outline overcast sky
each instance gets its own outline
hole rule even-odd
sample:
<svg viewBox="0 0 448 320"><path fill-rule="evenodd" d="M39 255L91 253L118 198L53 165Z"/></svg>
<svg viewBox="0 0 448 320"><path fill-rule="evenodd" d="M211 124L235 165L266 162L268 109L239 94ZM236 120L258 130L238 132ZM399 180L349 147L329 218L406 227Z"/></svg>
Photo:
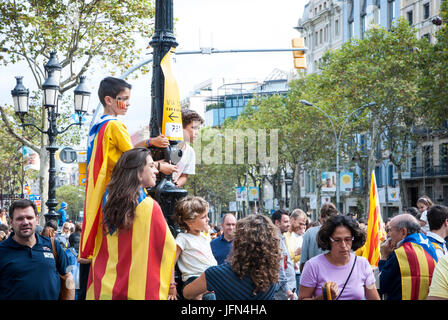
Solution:
<svg viewBox="0 0 448 320"><path fill-rule="evenodd" d="M291 39L300 35L293 27L297 26L297 21L302 15L303 9L308 0L174 0L175 35L178 43L177 52L197 50L201 47L213 47L220 50L233 49L272 49L291 48ZM208 79L216 77L235 78L248 78L263 80L275 69L289 71L293 69L293 60L291 51L280 53L237 53L206 55L190 55L176 56L172 67L178 83L181 99L186 98L196 85ZM131 107L126 116L122 118L131 134L141 127L149 123L151 105L151 73L130 81L133 86ZM33 80L26 66L1 67L0 102L12 103L10 92L15 84L14 76L21 74L25 76L24 82L30 86ZM96 108L99 102L97 95L99 81L106 75L99 70L87 80L92 92L89 111ZM142 41L147 43L150 39Z"/></svg>

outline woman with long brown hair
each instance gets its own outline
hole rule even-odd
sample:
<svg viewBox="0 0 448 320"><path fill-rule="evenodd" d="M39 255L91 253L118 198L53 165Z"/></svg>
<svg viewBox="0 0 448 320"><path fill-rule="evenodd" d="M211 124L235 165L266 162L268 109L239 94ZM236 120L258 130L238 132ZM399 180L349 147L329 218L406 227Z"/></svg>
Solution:
<svg viewBox="0 0 448 320"><path fill-rule="evenodd" d="M274 295L278 280L279 268L279 264L281 257L279 236L276 228L269 218L263 215L258 214L256 215L251 215L237 222L234 233L233 248L226 263L216 266L210 267L204 272L194 281L186 286L183 291L184 298L192 299L205 292L214 290L217 300L272 300Z"/></svg>
<svg viewBox="0 0 448 320"><path fill-rule="evenodd" d="M170 286L172 266L174 262L176 243L169 229L160 207L156 201L146 194L145 188L155 186L157 170L148 148L135 148L124 153L115 166L103 200L103 237L95 239L98 243L92 261L91 272L87 292L87 299L127 299L150 300L167 299Z"/></svg>

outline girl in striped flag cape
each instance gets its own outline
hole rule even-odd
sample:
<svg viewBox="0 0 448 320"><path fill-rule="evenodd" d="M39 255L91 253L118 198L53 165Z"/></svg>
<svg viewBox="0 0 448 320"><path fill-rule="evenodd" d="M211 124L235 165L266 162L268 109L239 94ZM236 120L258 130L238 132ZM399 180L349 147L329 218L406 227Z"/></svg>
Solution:
<svg viewBox="0 0 448 320"><path fill-rule="evenodd" d="M87 293L87 299L125 299L152 300L167 299L176 250L176 243L169 229L158 203L146 194L145 188L154 186L156 182L156 176L158 172L148 149L144 148L135 148L123 153L113 170L111 179L103 199L103 234L97 254L93 257Z"/></svg>

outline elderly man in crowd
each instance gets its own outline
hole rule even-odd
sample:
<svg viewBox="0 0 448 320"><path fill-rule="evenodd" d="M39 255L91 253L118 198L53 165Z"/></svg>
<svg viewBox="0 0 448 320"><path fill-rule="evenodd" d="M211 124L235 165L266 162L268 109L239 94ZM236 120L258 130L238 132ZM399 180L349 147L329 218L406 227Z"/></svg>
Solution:
<svg viewBox="0 0 448 320"><path fill-rule="evenodd" d="M434 247L427 237L421 231L420 224L416 218L409 214L401 214L393 218L390 222L390 227L389 238L381 246L380 250L381 254L381 258L378 265L380 273L380 294L385 294L387 300L423 300L427 297L432 276L437 260L436 252Z"/></svg>

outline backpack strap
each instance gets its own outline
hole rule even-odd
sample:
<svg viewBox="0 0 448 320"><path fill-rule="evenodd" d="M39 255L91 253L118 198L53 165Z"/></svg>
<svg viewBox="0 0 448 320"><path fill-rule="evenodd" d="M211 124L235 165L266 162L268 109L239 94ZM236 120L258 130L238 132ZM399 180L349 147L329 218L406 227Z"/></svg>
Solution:
<svg viewBox="0 0 448 320"><path fill-rule="evenodd" d="M56 265L57 268L58 265L58 258L57 251L55 247L55 238L53 237L50 238L51 242L52 250L54 257Z"/></svg>

